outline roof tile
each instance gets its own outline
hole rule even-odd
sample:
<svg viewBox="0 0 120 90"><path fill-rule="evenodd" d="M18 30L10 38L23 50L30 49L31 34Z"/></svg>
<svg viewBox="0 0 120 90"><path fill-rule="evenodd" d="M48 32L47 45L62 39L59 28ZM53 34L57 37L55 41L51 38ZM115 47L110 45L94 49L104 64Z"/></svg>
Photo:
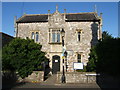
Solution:
<svg viewBox="0 0 120 90"><path fill-rule="evenodd" d="M72 21L84 21L82 20L86 21L89 20L87 21L100 20L95 16L99 16L94 12L90 12L92 13L67 13L66 16L66 21L69 21L67 22ZM34 15L25 15L20 18L15 22L20 23L25 23L38 22L48 22L47 18L48 20L48 14L36 14Z"/></svg>

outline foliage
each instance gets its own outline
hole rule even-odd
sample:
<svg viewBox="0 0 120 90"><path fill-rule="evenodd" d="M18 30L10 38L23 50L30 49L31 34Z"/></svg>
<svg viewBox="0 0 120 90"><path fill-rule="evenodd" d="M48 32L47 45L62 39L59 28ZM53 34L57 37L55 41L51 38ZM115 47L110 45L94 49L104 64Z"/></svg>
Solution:
<svg viewBox="0 0 120 90"><path fill-rule="evenodd" d="M42 46L40 44L34 43L34 41L27 38L28 39L24 39L16 38L14 39L8 44L4 47L3 46L2 57L2 66L3 70L6 70L17 71L19 75L23 78L27 76L32 73L33 70L37 70L41 69L41 64L43 61L47 61L48 60L45 56L45 52L42 52L41 50Z"/></svg>
<svg viewBox="0 0 120 90"><path fill-rule="evenodd" d="M119 55L120 46L119 48L120 44L120 38L114 38L106 32L103 32L103 36L102 41L99 41L99 42L96 46L92 47L90 55L89 62L87 64L87 71L93 71L105 73L116 76L119 76L118 70L120 61L119 60L118 53Z"/></svg>
<svg viewBox="0 0 120 90"><path fill-rule="evenodd" d="M105 30L102 34L102 40L114 39L113 38L107 31L106 31Z"/></svg>
<svg viewBox="0 0 120 90"><path fill-rule="evenodd" d="M86 68L88 72L96 72L96 67L97 57L98 59L96 52L96 47L95 46L91 48L91 53L89 54L90 58L89 56L89 62L87 64Z"/></svg>

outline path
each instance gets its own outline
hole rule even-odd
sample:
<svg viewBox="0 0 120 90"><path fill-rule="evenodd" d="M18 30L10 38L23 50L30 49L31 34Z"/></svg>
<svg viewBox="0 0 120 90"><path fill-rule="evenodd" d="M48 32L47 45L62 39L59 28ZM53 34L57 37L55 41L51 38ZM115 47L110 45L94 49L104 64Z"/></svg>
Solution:
<svg viewBox="0 0 120 90"><path fill-rule="evenodd" d="M51 74L53 75L48 78L48 79L41 83L41 85L55 85L56 84L57 74Z"/></svg>

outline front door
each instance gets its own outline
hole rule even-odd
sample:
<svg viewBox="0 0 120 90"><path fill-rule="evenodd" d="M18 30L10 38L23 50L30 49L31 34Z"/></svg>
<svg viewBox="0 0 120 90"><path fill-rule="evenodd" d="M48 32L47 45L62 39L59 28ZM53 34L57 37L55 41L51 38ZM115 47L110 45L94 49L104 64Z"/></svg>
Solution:
<svg viewBox="0 0 120 90"><path fill-rule="evenodd" d="M59 71L60 71L60 56L56 55L52 57L52 73L55 74Z"/></svg>

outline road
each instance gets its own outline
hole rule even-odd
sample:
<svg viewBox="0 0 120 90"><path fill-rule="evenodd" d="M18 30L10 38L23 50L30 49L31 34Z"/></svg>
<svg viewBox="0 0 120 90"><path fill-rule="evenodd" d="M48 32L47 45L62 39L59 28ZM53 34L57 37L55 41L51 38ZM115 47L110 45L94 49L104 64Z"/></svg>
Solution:
<svg viewBox="0 0 120 90"><path fill-rule="evenodd" d="M22 85L19 85L13 88L13 89L18 88L96 88L100 89L100 87L96 84L60 84L48 85L37 83L26 83Z"/></svg>

